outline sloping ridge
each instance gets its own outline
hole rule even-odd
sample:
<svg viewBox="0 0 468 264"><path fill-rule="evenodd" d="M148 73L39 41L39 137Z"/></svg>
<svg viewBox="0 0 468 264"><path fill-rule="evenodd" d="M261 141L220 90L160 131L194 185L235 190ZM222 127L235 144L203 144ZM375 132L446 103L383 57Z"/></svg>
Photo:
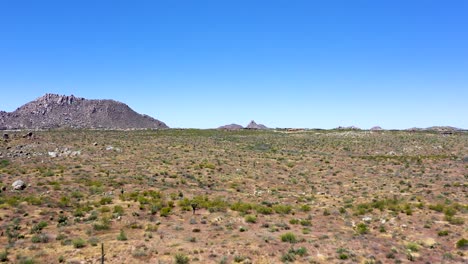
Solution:
<svg viewBox="0 0 468 264"><path fill-rule="evenodd" d="M53 94L47 94L20 107L12 112L0 112L0 129L39 129L62 128L90 128L113 129L118 129L169 128L165 123L146 115L139 114L133 110L126 104L112 100L93 100L78 97Z"/></svg>

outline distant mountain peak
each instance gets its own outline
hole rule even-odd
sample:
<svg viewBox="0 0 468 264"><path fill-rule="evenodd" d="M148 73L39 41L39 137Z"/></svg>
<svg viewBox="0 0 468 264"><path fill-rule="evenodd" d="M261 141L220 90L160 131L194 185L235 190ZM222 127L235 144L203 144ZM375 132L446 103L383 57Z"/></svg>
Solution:
<svg viewBox="0 0 468 264"><path fill-rule="evenodd" d="M117 101L105 99L106 100L87 99L70 95L61 95L48 93L30 102L9 113L5 112L0 112L0 128L5 129L39 129L60 128L64 127L73 128L92 128L115 129L168 128L166 124L149 116L138 114L127 105Z"/></svg>
<svg viewBox="0 0 468 264"><path fill-rule="evenodd" d="M234 124L230 124L222 126L217 129L221 130L241 130L244 128L240 125L236 124L232 123Z"/></svg>
<svg viewBox="0 0 468 264"><path fill-rule="evenodd" d="M257 129L261 130L262 129L268 129L265 125L261 124L257 124L253 119L246 127L246 129Z"/></svg>

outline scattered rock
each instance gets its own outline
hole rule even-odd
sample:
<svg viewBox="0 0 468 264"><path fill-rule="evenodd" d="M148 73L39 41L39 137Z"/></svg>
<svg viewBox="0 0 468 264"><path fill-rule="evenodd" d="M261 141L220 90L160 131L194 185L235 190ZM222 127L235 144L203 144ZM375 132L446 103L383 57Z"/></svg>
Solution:
<svg viewBox="0 0 468 264"><path fill-rule="evenodd" d="M365 217L364 218L363 216L362 221L367 222L371 222L372 220L372 218L368 216Z"/></svg>
<svg viewBox="0 0 468 264"><path fill-rule="evenodd" d="M4 135L3 133L3 138L4 140L8 140L9 139L9 135L5 133Z"/></svg>
<svg viewBox="0 0 468 264"><path fill-rule="evenodd" d="M32 138L33 136L33 134L34 133L30 132L28 133L24 135L23 134L23 138Z"/></svg>
<svg viewBox="0 0 468 264"><path fill-rule="evenodd" d="M15 180L17 181L13 182L12 186L14 190L22 190L26 188L26 185L24 181L20 180Z"/></svg>

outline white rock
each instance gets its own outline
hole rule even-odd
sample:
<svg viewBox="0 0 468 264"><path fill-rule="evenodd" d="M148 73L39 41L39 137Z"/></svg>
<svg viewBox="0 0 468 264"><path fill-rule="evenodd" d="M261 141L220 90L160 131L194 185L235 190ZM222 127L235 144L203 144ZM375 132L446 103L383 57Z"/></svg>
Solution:
<svg viewBox="0 0 468 264"><path fill-rule="evenodd" d="M25 185L24 181L20 180L16 180L12 185L13 189L16 190L22 190L26 188L26 183Z"/></svg>

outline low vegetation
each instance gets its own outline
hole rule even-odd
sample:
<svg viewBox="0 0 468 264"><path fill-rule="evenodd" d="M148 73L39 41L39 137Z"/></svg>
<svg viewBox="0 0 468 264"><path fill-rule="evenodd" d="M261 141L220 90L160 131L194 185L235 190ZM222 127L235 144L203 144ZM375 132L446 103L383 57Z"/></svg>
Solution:
<svg viewBox="0 0 468 264"><path fill-rule="evenodd" d="M445 135L428 132L385 131L376 133L367 131L223 131L189 130L100 131L76 130L34 131L34 137L23 137L24 132L9 132L9 140L0 142L0 238L0 261L15 263L76 263L89 260L98 261L103 246L106 263L400 263L464 263L467 259L466 229L468 206L466 198L468 159L468 136L465 132ZM11 184L20 179L26 183L25 189L13 190Z"/></svg>

